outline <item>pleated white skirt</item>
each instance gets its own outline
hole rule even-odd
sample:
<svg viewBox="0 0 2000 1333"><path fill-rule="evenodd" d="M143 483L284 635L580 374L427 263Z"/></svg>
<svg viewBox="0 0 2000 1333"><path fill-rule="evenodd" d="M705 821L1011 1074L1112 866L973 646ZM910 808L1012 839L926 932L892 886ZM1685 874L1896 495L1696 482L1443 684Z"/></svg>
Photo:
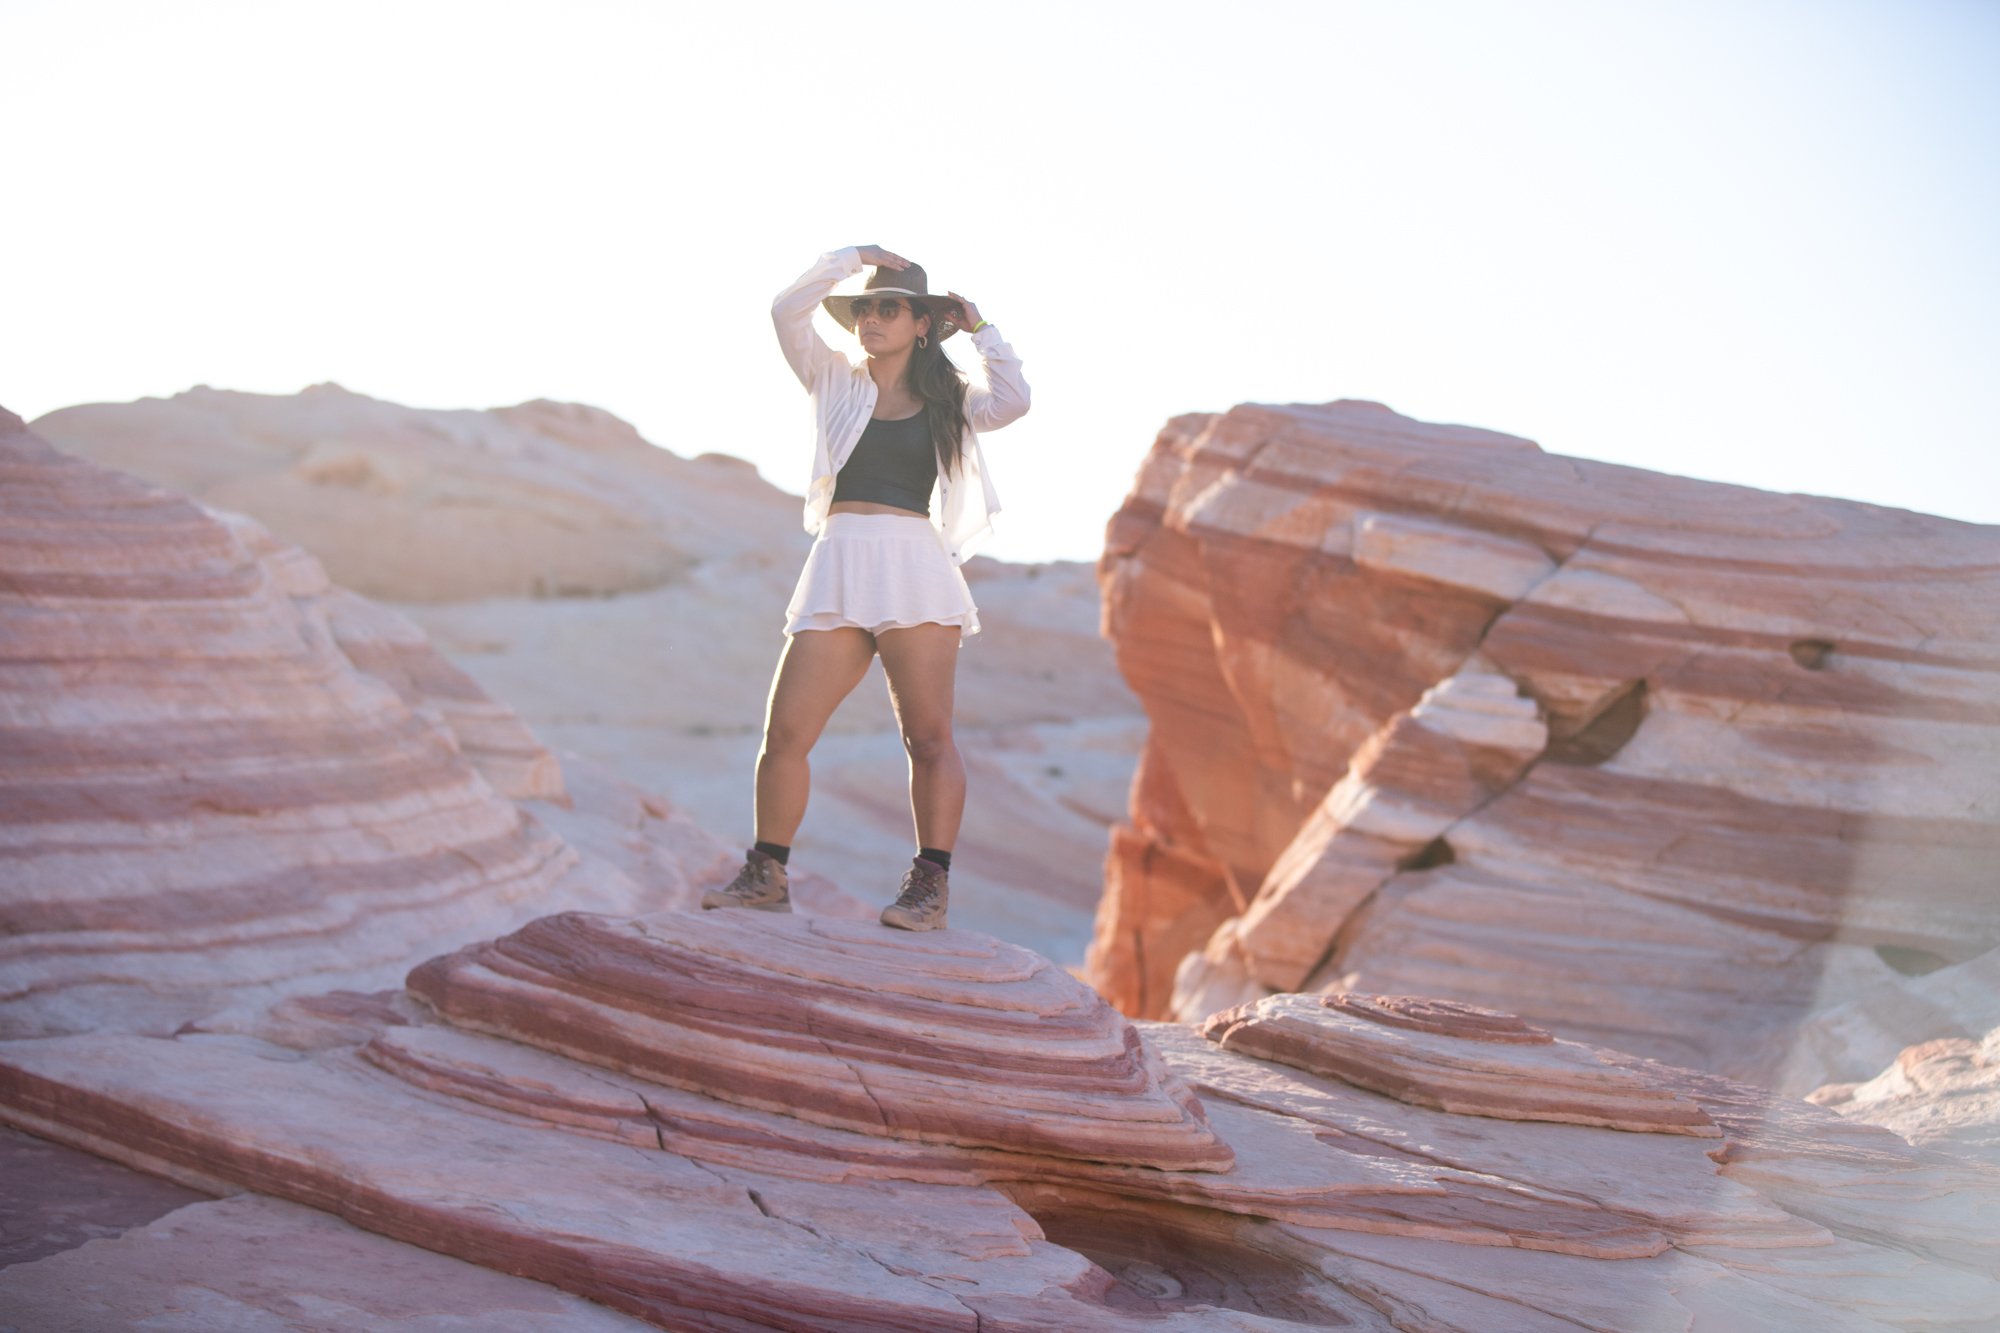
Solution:
<svg viewBox="0 0 2000 1333"><path fill-rule="evenodd" d="M787 611L786 633L855 625L872 633L923 623L957 624L961 629L960 642L980 631L976 605L964 576L941 544L929 518L915 514L830 513L810 550Z"/></svg>

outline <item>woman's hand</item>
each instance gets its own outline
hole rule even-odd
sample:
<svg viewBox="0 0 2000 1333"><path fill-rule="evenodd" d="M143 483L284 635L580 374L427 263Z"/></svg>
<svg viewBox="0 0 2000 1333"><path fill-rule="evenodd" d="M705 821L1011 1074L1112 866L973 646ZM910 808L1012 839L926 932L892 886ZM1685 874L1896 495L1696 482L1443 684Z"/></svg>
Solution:
<svg viewBox="0 0 2000 1333"><path fill-rule="evenodd" d="M955 292L948 292L948 298L956 302L962 310L962 317L959 322L959 327L969 331L981 323L981 317L976 307L966 298Z"/></svg>
<svg viewBox="0 0 2000 1333"><path fill-rule="evenodd" d="M856 247L861 261L868 266L888 268L893 271L899 271L908 267L911 261L878 246L863 245Z"/></svg>

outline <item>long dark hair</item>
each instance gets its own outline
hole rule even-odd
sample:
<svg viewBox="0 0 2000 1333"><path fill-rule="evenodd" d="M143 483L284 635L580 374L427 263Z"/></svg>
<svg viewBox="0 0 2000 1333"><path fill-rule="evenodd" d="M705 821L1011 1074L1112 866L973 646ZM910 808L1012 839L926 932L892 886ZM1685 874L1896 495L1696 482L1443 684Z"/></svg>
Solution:
<svg viewBox="0 0 2000 1333"><path fill-rule="evenodd" d="M961 461L966 380L962 371L945 355L935 331L942 318L929 302L912 300L913 313L930 316L932 332L913 348L905 372L905 385L923 402L927 422L941 472L955 476Z"/></svg>

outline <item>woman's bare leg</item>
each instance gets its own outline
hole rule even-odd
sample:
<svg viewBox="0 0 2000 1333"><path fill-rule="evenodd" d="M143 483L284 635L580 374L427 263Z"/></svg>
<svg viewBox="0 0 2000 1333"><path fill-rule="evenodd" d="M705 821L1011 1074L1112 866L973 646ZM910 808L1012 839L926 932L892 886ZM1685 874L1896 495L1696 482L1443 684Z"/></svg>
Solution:
<svg viewBox="0 0 2000 1333"><path fill-rule="evenodd" d="M958 626L930 623L880 632L875 640L883 662L891 699L910 761L910 792L917 845L950 852L959 830L966 793L965 769L953 737L952 722L956 664L961 630Z"/></svg>
<svg viewBox="0 0 2000 1333"><path fill-rule="evenodd" d="M762 748L757 761L755 779L755 839L790 846L803 819L809 794L809 753L836 708L865 675L875 650L873 635L855 626L826 630L802 630L790 636L775 673L768 703Z"/></svg>

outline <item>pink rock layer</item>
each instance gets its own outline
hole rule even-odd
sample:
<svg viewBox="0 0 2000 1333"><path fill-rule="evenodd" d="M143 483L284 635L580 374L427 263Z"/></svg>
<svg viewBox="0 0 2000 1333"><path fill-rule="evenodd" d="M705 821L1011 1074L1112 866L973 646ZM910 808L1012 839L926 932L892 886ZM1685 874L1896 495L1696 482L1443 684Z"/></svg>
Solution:
<svg viewBox="0 0 2000 1333"><path fill-rule="evenodd" d="M0 409L0 1038L97 1029L169 1032L228 1010L250 1015L283 994L390 985L421 959L563 906L642 911L689 900L696 879L729 874L714 838L672 825L671 813L612 780L591 776L580 807L557 761L515 717L437 655L407 621L329 584L316 561L249 522L57 452ZM612 856L588 853L524 807L535 802L584 843L606 843Z"/></svg>
<svg viewBox="0 0 2000 1333"><path fill-rule="evenodd" d="M966 930L900 935L877 925L823 917L721 911L624 920L574 913L538 920L509 936L431 961L410 974L409 989L456 1026L493 1033L665 1084L826 1125L922 1141L997 1147L1171 1169L1227 1170L1234 1158L1207 1125L1200 1103L1158 1063L1131 1025L1083 983L1029 951Z"/></svg>
<svg viewBox="0 0 2000 1333"><path fill-rule="evenodd" d="M2000 851L1991 775L2000 765L2000 530L1840 500L1768 493L1544 454L1530 440L1406 419L1376 403L1345 401L1323 406L1246 407L1170 421L1106 534L1103 626L1152 722L1125 827L1114 832L1088 975L1126 1013L1195 1019L1281 989L1350 990L1442 997L1514 1013L1567 1037L1794 1088L1871 1077L1882 1065L1796 1049L1796 1034L1818 1009L1899 973L1960 966L2000 945L1989 872Z"/></svg>
<svg viewBox="0 0 2000 1333"><path fill-rule="evenodd" d="M1726 1137L1623 1133L1579 1123L1452 1114L1232 1051L1177 1025L1145 1024L1139 1042L1175 1081L1201 1094L1213 1132L1235 1150L1229 1170L1176 1170L1046 1152L1018 1123L1003 1147L825 1123L804 1106L766 1110L532 1045L437 1023L409 998L340 996L288 1001L298 1045L190 1033L171 1039L98 1034L0 1043L0 1119L218 1193L245 1187L324 1210L372 1231L553 1285L671 1328L1270 1329L1307 1324L1366 1328L1652 1327L1705 1310L1722 1326L1861 1328L1970 1326L1999 1306L1994 1233L1980 1222L2000 1200L2000 1175L1903 1144L1885 1131L1694 1071L1661 1071ZM1009 1104L1021 1082L1020 1033L1051 992L994 941L875 934L921 956L900 967L856 946L850 929L697 916L675 947L713 959L708 985L652 984L637 964L657 953L592 938L588 921L558 917L538 939L537 973L568 973L552 1001L592 990L622 1036L638 1007L683 1020L646 1059L659 1070L705 1058L686 1036L769 985L775 1013L795 1013L805 992L894 1087L899 1066L855 1034L900 1028L914 1047L976 1020L992 1028L990 1048L957 1061L958 1101ZM1375 1027L1431 1046L1438 1067L1455 1063L1536 1089L1555 1042L1524 1040L1521 1025L1435 1003L1352 1006L1409 1020ZM769 976L729 956L758 934ZM1399 1052L1376 1047L1357 1058L1390 1070ZM768 1060L794 1055L780 1019Z"/></svg>
<svg viewBox="0 0 2000 1333"><path fill-rule="evenodd" d="M1467 1114L1596 1125L1631 1131L1720 1136L1712 1120L1672 1079L1668 1068L1630 1059L1609 1059L1578 1043L1557 1040L1513 1016L1447 1002L1398 997L1312 996L1288 993L1217 1013L1201 1024L1202 1034L1227 1049L1332 1076L1404 1101Z"/></svg>

